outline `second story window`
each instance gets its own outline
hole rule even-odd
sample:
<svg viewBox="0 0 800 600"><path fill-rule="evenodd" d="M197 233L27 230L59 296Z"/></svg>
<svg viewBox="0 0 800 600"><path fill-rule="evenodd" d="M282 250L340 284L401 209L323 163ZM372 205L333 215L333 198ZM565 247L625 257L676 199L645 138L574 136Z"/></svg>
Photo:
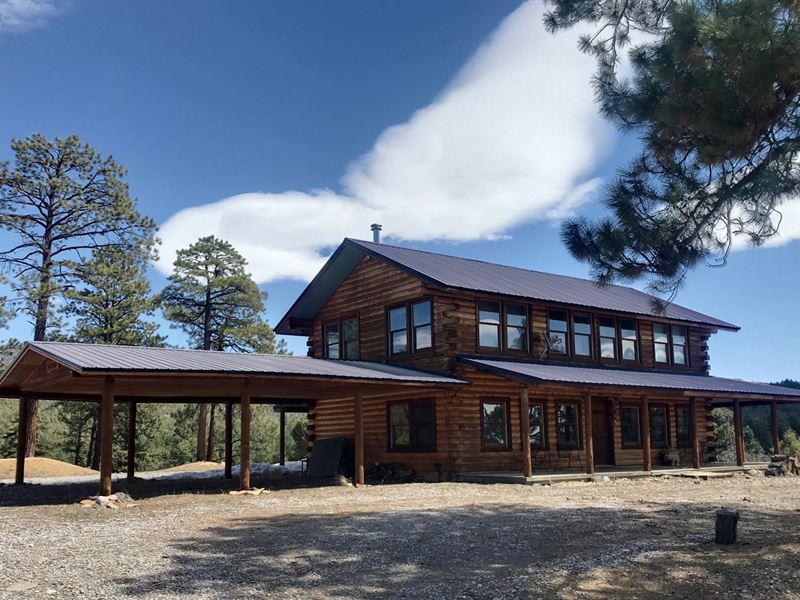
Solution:
<svg viewBox="0 0 800 600"><path fill-rule="evenodd" d="M357 317L345 319L340 322L328 324L324 326L325 350L325 358L332 359L359 360L359 322Z"/></svg>
<svg viewBox="0 0 800 600"><path fill-rule="evenodd" d="M660 323L653 323L653 335L655 362L661 364L671 364L685 367L688 363L687 346L687 328L683 326L671 325Z"/></svg>
<svg viewBox="0 0 800 600"><path fill-rule="evenodd" d="M590 315L573 315L573 344L575 356L588 357L592 357L592 323Z"/></svg>
<svg viewBox="0 0 800 600"><path fill-rule="evenodd" d="M567 314L565 311L551 310L548 313L548 342L549 350L554 353L567 354L568 327Z"/></svg>
<svg viewBox="0 0 800 600"><path fill-rule="evenodd" d="M406 353L411 353L421 350L433 348L432 309L432 303L431 299L427 299L388 309L388 327L389 349L391 355Z"/></svg>
<svg viewBox="0 0 800 600"><path fill-rule="evenodd" d="M512 350L527 351L528 347L527 336L527 307L523 305L507 304L505 318L506 340L507 349Z"/></svg>
<svg viewBox="0 0 800 600"><path fill-rule="evenodd" d="M621 358L625 361L638 361L637 344L637 325L636 320L630 319L620 319L621 348Z"/></svg>
<svg viewBox="0 0 800 600"><path fill-rule="evenodd" d="M479 346L485 348L500 349L500 302L482 301L479 304Z"/></svg>
<svg viewBox="0 0 800 600"><path fill-rule="evenodd" d="M599 317L599 324L600 358L615 360L617 357L617 326L616 319L612 317Z"/></svg>
<svg viewBox="0 0 800 600"><path fill-rule="evenodd" d="M329 359L340 359L340 328L338 323L325 325L324 331L325 339L325 357Z"/></svg>

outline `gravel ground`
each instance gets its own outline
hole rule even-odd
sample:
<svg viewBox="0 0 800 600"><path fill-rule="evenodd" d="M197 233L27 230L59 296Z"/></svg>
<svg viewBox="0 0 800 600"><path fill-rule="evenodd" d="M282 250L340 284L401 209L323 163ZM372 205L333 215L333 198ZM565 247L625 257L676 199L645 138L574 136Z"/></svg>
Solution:
<svg viewBox="0 0 800 600"><path fill-rule="evenodd" d="M800 598L800 478L737 477L704 481L673 477L545 486L442 484L276 489L263 496L232 496L222 493L227 481L141 481L129 486L138 506L117 510L84 508L68 502L80 497L86 484L0 487L0 598L421 598ZM714 510L723 505L741 510L738 544L722 547L713 544Z"/></svg>

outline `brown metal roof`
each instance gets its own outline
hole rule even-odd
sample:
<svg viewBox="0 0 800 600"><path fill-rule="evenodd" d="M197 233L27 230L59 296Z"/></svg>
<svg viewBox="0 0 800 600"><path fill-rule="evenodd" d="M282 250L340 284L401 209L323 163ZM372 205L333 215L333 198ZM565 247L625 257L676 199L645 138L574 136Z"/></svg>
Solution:
<svg viewBox="0 0 800 600"><path fill-rule="evenodd" d="M557 365L520 361L459 357L460 361L471 366L503 375L526 380L555 383L659 389L682 391L707 392L723 394L745 394L792 397L800 400L800 390L761 383L696 374L671 373L609 368Z"/></svg>
<svg viewBox="0 0 800 600"><path fill-rule="evenodd" d="M466 382L455 378L406 367L372 362L327 360L287 355L274 355L234 353L180 349L55 342L28 342L16 360L27 350L35 351L79 373L126 372L166 373L237 374L334 378L338 379L441 384L461 384ZM0 381L1 388L15 368L13 363Z"/></svg>

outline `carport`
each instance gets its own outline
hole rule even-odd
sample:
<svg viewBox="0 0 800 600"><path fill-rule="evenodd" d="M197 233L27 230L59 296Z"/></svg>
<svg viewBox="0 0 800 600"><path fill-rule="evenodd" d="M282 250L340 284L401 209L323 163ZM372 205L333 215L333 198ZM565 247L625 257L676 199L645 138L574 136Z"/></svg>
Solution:
<svg viewBox="0 0 800 600"><path fill-rule="evenodd" d="M296 356L231 353L179 349L50 342L28 342L0 380L0 397L19 398L19 422L17 446L16 484L24 483L26 426L30 399L100 403L101 427L100 494L111 494L112 475L113 410L115 403L126 403L128 407L128 436L127 475L132 479L135 465L136 404L141 403L224 403L226 407L225 430L225 476L232 478L232 406L238 403L241 407L240 489L250 489L250 438L251 404L310 405L317 399L352 397L354 405L355 484L364 484L364 450L363 399L409 387L430 388L466 384L463 380L419 370L372 362L327 360Z"/></svg>

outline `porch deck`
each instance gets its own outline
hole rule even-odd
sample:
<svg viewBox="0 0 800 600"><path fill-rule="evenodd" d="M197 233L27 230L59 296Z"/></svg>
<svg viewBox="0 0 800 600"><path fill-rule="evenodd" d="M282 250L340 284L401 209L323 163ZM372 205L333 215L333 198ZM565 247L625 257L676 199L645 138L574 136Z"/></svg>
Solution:
<svg viewBox="0 0 800 600"><path fill-rule="evenodd" d="M532 485L548 485L554 483L574 481L591 481L606 477L610 479L625 478L660 477L670 475L706 479L720 477L728 477L734 474L748 471L752 469L763 470L768 463L747 463L742 466L738 466L734 464L707 464L698 469L687 467L654 466L652 471L645 471L638 467L598 467L593 475L574 470L570 471L565 470L536 473L529 477L525 477L522 473L513 471L501 472L497 471L489 472L468 472L456 474L456 481L468 483L494 484L501 483Z"/></svg>

